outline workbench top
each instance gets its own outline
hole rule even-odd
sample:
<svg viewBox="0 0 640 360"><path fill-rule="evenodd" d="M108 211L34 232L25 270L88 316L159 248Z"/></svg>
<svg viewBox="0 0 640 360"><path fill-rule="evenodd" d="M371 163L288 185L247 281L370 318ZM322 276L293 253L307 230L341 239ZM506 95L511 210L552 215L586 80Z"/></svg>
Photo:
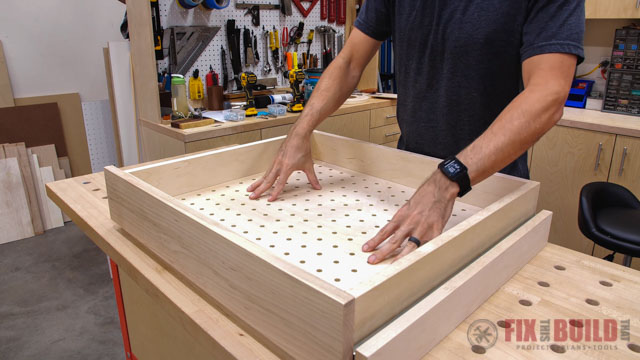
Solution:
<svg viewBox="0 0 640 360"><path fill-rule="evenodd" d="M636 116L610 113L593 110L565 107L563 115L558 125L583 129L636 137L640 137L640 117Z"/></svg>
<svg viewBox="0 0 640 360"><path fill-rule="evenodd" d="M506 319L536 320L536 331L542 320L551 319L552 327L555 318L567 322L571 319L593 320L616 319L619 327L629 321L630 340L619 340L612 342L553 342L533 341L519 342L515 340L517 333L513 330L511 341L505 341L505 330L500 328L497 344L485 350L493 358L551 358L562 356L566 358L638 358L640 345L640 307L636 306L640 295L640 272L554 245L549 244L540 253L424 358L429 359L476 358L466 334L474 320L486 319L495 324ZM180 323L182 328L174 330L188 332L189 336L201 341L214 342L221 353L210 354L212 358L229 356L239 358L276 358L273 354L259 342L248 335L238 326L134 245L127 235L110 219L103 173L97 173L47 184L48 194L97 245L118 264L119 268L130 277L169 314ZM563 349L567 353L555 354Z"/></svg>
<svg viewBox="0 0 640 360"><path fill-rule="evenodd" d="M265 119L254 117L247 118L243 121L237 122L227 122L223 123L217 122L212 125L188 129L176 129L168 125L164 125L142 119L142 125L163 134L184 142L190 142L249 131L271 127L292 124L298 119L300 113L286 113L286 115L275 118ZM343 104L332 116L340 115L358 112L395 105L397 101L385 99L371 98L364 101L352 104ZM267 109L258 109L258 111L267 111Z"/></svg>

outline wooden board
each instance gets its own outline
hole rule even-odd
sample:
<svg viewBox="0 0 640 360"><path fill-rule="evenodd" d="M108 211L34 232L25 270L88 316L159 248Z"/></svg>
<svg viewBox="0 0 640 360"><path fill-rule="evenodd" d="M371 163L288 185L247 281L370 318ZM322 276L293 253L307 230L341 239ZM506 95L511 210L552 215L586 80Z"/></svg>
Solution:
<svg viewBox="0 0 640 360"><path fill-rule="evenodd" d="M197 354L207 353L210 359L255 359L274 360L279 359L245 331L152 259L146 253L136 246L132 238L110 219L106 189L103 173L96 173L46 185L48 194L65 212L70 214L74 221L101 250L117 263L121 276L132 280L124 279L121 285L124 293L135 290L136 304L143 305L145 301L154 304L152 308L133 305L129 306L126 295L124 300L127 311L127 320L129 324L129 314L138 310L161 308L161 313L152 313L153 326L138 325L135 321L146 314L132 315L129 331L134 351L139 359L172 360L176 359L175 354L179 354L186 359L199 359ZM154 351L148 357L144 350L152 347L139 348L140 342L165 344L164 349L171 348L164 355ZM183 332L185 336L173 334L175 331ZM148 300L140 299L146 296ZM203 347L204 351L196 348Z"/></svg>
<svg viewBox="0 0 640 360"><path fill-rule="evenodd" d="M332 116L324 120L317 128L317 130L364 141L369 141L369 126L370 112L360 112L358 113Z"/></svg>
<svg viewBox="0 0 640 360"><path fill-rule="evenodd" d="M282 126L278 126L261 129L261 137L263 140L272 138L280 136L284 136L287 135L292 126L293 125L280 125Z"/></svg>
<svg viewBox="0 0 640 360"><path fill-rule="evenodd" d="M200 266L177 259L172 254L187 252L191 249L201 248L204 240L184 235L184 230L158 228L157 219L148 218L146 207L157 214L161 211L176 224L189 223L195 218L208 228L213 236L233 239L257 254L282 261L286 256L274 242L267 243L268 248L278 251L279 255L254 248L260 235L250 234L244 221L226 225L222 219L215 221L204 206L197 206L195 201L181 203L184 194L194 192L196 197L212 187L264 172L284 138L277 138L221 150L206 152L133 168L126 171L134 178L123 175L118 169L106 169L107 181L113 219L139 239L141 244L188 281L202 278ZM538 184L509 176L496 175L477 186L460 203L483 209L404 258L392 264L377 265L379 276L371 277L355 285L350 280L353 274L330 278L321 283L341 295L347 285L349 294L355 298L355 316L354 341L360 340L474 259L531 217L535 212ZM313 155L316 160L329 163L334 170L337 166L378 178L380 183L391 182L384 191L391 197L410 193L399 185L416 188L437 166L439 160L316 131L312 140ZM198 280L195 286L206 295L229 306L220 289L211 283ZM302 227L289 216L296 213L291 210L282 218L275 217L282 205L262 212L277 223L278 218L286 226ZM293 261L284 259L288 271L297 277L310 276L309 272L300 268L300 259ZM343 238L361 238L374 235L374 229L363 230L358 234L348 232L354 229L342 224L346 229L339 228ZM320 255L316 253L306 254L314 257L341 251L343 245L326 240L322 237L321 243L329 247ZM323 212L318 214L336 219L336 226L343 222L338 215L353 215L338 211L331 213L331 206L323 207ZM235 212L229 204L224 209L234 220L238 217L248 221L242 214L246 210ZM141 203L137 196L158 196L163 197L150 205ZM320 268L312 268L313 276L319 281L331 264ZM181 241L173 241L171 246L180 246L181 250L165 248L169 245L160 239L164 236L170 236ZM239 194L243 187L249 184L250 178L233 185L232 194ZM318 195L325 197L328 204L333 197L326 186ZM262 332L266 336L272 336L279 341L286 341L272 332ZM270 231L278 231L277 236L281 235L277 225L269 222ZM390 205L389 213L402 205L398 201ZM383 189L376 189L375 196L384 198ZM245 206L258 213L258 204ZM309 348L301 347L297 350L308 355ZM211 196L205 196L202 202L215 201ZM308 219L316 227L324 224ZM232 183L224 185L225 191L232 188ZM351 204L356 202L350 188ZM429 276L416 277L415 273L423 273ZM110 181L116 181L116 186L111 188ZM196 256L203 256L203 247ZM233 232L242 229L242 235ZM290 308L293 313L301 309ZM354 219L359 211L355 208ZM268 223L261 224L265 230ZM240 196L233 201L242 201ZM162 211L162 202L167 202Z"/></svg>
<svg viewBox="0 0 640 360"><path fill-rule="evenodd" d="M38 155L38 158L40 167L51 167L53 172L54 178L56 181L65 179L66 177L65 172L59 167L58 157L55 146L50 144L51 145L46 145L34 147L30 147L29 150L34 154Z"/></svg>
<svg viewBox="0 0 640 360"><path fill-rule="evenodd" d="M547 243L551 221L551 212L543 211L515 231L468 266L463 269L444 284L428 295L359 346L356 351L356 359L372 359L415 358L425 355L453 330L527 263L544 248Z"/></svg>
<svg viewBox="0 0 640 360"><path fill-rule="evenodd" d="M71 170L70 162L68 157L61 157L57 159L60 166L64 172L65 176L65 178L69 178L73 177Z"/></svg>
<svg viewBox="0 0 640 360"><path fill-rule="evenodd" d="M31 173L31 169L27 152L24 143L20 143L18 144L4 145L4 149L7 157L13 157L18 159L22 180L27 196L27 201L31 218L34 234L40 234L44 232L44 227L38 203L37 194L33 177Z"/></svg>
<svg viewBox="0 0 640 360"><path fill-rule="evenodd" d="M162 159L169 157L185 154L185 143L176 139L155 131L147 127L143 126L141 128L141 137L143 153L142 154L143 161L150 161Z"/></svg>
<svg viewBox="0 0 640 360"><path fill-rule="evenodd" d="M185 147L186 153L188 153L217 148L234 144L244 144L261 140L261 135L260 130L255 130L253 131L244 132L236 134L224 136L203 140L185 143Z"/></svg>
<svg viewBox="0 0 640 360"><path fill-rule="evenodd" d="M127 10L131 50L131 62L133 77L135 104L138 121L142 119L156 123L160 123L161 119L159 95L154 48L151 17L151 10L146 2L136 1L127 1Z"/></svg>
<svg viewBox="0 0 640 360"><path fill-rule="evenodd" d="M118 132L114 134L119 140L115 143L119 143L122 156L123 166L133 165L139 163L138 146L138 137L135 102L133 90L129 42L123 41L108 41L110 71L113 88L114 103L115 107Z"/></svg>
<svg viewBox="0 0 640 360"><path fill-rule="evenodd" d="M38 205L43 223L44 230L52 229L52 221L48 206L47 201L44 185L44 183L42 179L41 172L37 155L32 154L30 150L27 149L27 155L29 159L30 167L33 178L34 184L36 190L37 198Z"/></svg>
<svg viewBox="0 0 640 360"><path fill-rule="evenodd" d="M22 181L20 169L17 158L9 158L5 159L0 159L0 244L33 236L34 233L28 206L27 198Z"/></svg>
<svg viewBox="0 0 640 360"><path fill-rule="evenodd" d="M51 144L54 144L62 157L67 155L65 140L58 105L54 103L20 106L0 108L0 143L14 143L23 142L29 147Z"/></svg>
<svg viewBox="0 0 640 360"><path fill-rule="evenodd" d="M373 267L365 261L370 254L361 251L362 244L372 237L414 193L414 189L322 162L317 161L315 167L316 173L323 187L323 191L313 191L308 188L306 175L301 172L293 173L277 202L249 201L246 187L257 179L258 174L176 196L182 203L221 224L224 228L254 243L270 253L347 292L353 291L368 280L377 276L385 268L384 263ZM456 202L451 216L446 226L445 231L462 222L478 212L480 208Z"/></svg>
<svg viewBox="0 0 640 360"><path fill-rule="evenodd" d="M60 114L66 147L73 175L76 176L92 173L91 164L82 108L79 93L62 94L19 98L15 98L16 105L28 105L48 103L57 103ZM57 146L58 156L66 156Z"/></svg>
<svg viewBox="0 0 640 360"><path fill-rule="evenodd" d="M0 108L5 107L11 107L15 106L11 84L10 80L6 61L2 44L0 40Z"/></svg>
<svg viewBox="0 0 640 360"><path fill-rule="evenodd" d="M174 270L175 274L202 296L221 307L244 327L280 356L297 358L346 359L352 357L354 307L352 297L333 286L303 272L236 235L212 226L204 215L192 213L184 217L172 210L166 211L165 203L171 202L171 197L130 174L113 167L105 167L105 175L108 191L110 212L113 220L120 225L135 238L138 245L143 247L168 268L188 264L187 276ZM174 239L186 237L199 243L200 251L193 253L184 247L186 243ZM190 212L188 207L177 203L179 209ZM140 187L146 191L139 193L135 190ZM152 222L141 221L151 216ZM174 259L169 262L161 259Z"/></svg>
<svg viewBox="0 0 640 360"><path fill-rule="evenodd" d="M111 69L111 62L110 60L109 47L103 48L103 53L105 68L105 73L107 81L107 86L111 111L112 123L114 134L114 139L117 157L117 166L123 166L122 150L120 142L118 119L116 109L115 100L115 96L113 84L113 75Z"/></svg>
<svg viewBox="0 0 640 360"><path fill-rule="evenodd" d="M64 225L64 222L61 210L47 197L46 200L47 209L48 209L51 221L51 227L54 228L59 227ZM53 170L50 166L40 167L40 176L42 180L42 186L41 190L46 196L46 191L44 185L55 181Z"/></svg>

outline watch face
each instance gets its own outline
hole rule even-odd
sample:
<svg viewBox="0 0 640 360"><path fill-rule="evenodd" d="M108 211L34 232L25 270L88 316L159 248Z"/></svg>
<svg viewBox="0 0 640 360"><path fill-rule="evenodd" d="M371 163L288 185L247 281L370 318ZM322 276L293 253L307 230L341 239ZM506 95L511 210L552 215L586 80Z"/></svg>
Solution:
<svg viewBox="0 0 640 360"><path fill-rule="evenodd" d="M447 174L448 176L452 177L458 174L462 169L461 164L456 161L451 161L444 164L443 169Z"/></svg>

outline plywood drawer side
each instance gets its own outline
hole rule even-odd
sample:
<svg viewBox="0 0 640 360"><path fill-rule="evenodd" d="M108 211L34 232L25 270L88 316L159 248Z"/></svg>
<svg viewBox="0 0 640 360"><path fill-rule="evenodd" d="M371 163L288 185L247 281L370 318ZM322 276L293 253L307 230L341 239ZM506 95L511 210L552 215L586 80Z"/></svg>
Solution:
<svg viewBox="0 0 640 360"><path fill-rule="evenodd" d="M386 125L395 124L397 123L397 115L396 106L387 107L381 108L371 110L371 115L370 128L374 128Z"/></svg>

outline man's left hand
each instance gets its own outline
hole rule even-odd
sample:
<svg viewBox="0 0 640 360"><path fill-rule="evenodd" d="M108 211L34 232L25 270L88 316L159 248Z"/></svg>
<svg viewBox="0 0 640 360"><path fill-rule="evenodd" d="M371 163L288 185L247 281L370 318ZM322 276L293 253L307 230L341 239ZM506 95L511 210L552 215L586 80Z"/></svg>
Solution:
<svg viewBox="0 0 640 360"><path fill-rule="evenodd" d="M418 239L422 245L440 234L451 215L454 203L459 190L459 186L444 176L440 171L436 170L425 183L421 185L410 199L377 234L363 245L362 251L374 253L368 257L368 263L376 264L390 257L394 257L394 261L404 256L417 248L416 244L404 240L412 236Z"/></svg>

